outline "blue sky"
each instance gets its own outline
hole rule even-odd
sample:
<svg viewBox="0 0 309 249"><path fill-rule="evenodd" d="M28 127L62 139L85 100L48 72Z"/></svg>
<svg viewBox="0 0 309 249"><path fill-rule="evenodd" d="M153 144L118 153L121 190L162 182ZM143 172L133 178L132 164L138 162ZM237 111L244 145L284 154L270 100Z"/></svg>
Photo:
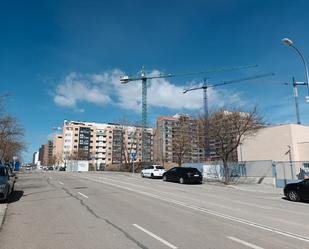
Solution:
<svg viewBox="0 0 309 249"><path fill-rule="evenodd" d="M307 13L309 5L306 1L220 0L216 1L93 1L31 1L10 1L2 0L0 11L0 74L1 94L10 94L6 105L9 112L17 117L26 131L26 141L29 151L23 155L26 161L31 160L31 154L47 141L53 127L62 125L64 119L103 122L116 122L126 119L137 123L141 118L140 109L141 84L135 81L123 87L118 81L119 77L125 73L135 77L144 64L147 74L194 72L216 67L258 64L258 67L244 70L208 74L210 83L273 72L275 76L209 90L210 107L214 109L219 107L248 109L257 104L268 123L283 123L296 122L292 91L291 87L279 83L290 81L293 75L299 81L305 81L304 68L298 55L291 49L281 44L281 39L288 36L309 60L309 19ZM153 127L157 115L172 115L178 112L183 112L196 115L202 111L202 92L198 91L182 95L181 90L187 86L199 85L203 78L203 74L187 77L177 77L149 82L149 125ZM307 91L307 87L299 87L300 116L303 124L309 124L308 105L303 101Z"/></svg>

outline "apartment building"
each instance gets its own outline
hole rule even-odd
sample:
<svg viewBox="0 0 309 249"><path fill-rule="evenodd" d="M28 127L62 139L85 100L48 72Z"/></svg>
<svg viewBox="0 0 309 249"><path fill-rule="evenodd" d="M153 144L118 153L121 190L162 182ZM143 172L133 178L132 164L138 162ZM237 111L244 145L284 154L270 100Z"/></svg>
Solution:
<svg viewBox="0 0 309 249"><path fill-rule="evenodd" d="M63 135L55 134L53 137L53 149L52 154L53 160L55 164L62 165L63 163L62 157L63 153Z"/></svg>
<svg viewBox="0 0 309 249"><path fill-rule="evenodd" d="M52 141L48 141L48 143L41 146L39 150L39 160L41 163L41 165L50 165L52 164L53 150L53 143Z"/></svg>
<svg viewBox="0 0 309 249"><path fill-rule="evenodd" d="M183 163L190 162L196 163L197 162L203 162L205 159L205 155L201 140L201 134L198 127L198 121L193 119L187 115L177 114L173 116L163 116L158 118L156 124L154 139L154 158L155 162L163 164L170 164L177 163L179 159L179 149L183 149L183 157L182 159ZM183 148L179 147L182 142L183 144Z"/></svg>
<svg viewBox="0 0 309 249"><path fill-rule="evenodd" d="M141 127L127 126L118 124L108 123L107 124L90 122L70 121L65 120L63 127L63 156L64 160L75 159L83 159L89 160L91 164L98 169L107 165L125 163L131 161L130 155L132 151L135 151L137 156L135 161L141 161L142 131ZM153 159L153 150L152 152L153 144L153 129L148 127L147 132L148 137L147 156L144 161L149 161L150 163Z"/></svg>
<svg viewBox="0 0 309 249"><path fill-rule="evenodd" d="M37 151L33 153L32 164L34 165L38 165L39 163L39 151Z"/></svg>
<svg viewBox="0 0 309 249"><path fill-rule="evenodd" d="M154 162L162 164L176 164L179 160L179 155L181 151L178 149L182 149L182 163L196 163L208 161L221 161L220 157L217 155L216 150L221 146L220 142L215 139L212 139L207 142L205 140L205 134L203 128L199 123L200 121L184 114L177 114L173 116L162 116L157 119L154 140ZM237 151L231 155L231 161L237 161ZM206 155L205 148L205 144L208 144L209 148L208 157ZM183 143L182 148L181 148L181 143Z"/></svg>

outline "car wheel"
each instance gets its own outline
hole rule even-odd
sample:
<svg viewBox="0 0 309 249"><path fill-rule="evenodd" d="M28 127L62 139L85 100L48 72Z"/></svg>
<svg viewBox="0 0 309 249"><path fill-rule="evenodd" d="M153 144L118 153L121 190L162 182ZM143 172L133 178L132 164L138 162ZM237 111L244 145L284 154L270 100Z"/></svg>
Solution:
<svg viewBox="0 0 309 249"><path fill-rule="evenodd" d="M141 177L144 178L145 177L143 173L141 173Z"/></svg>
<svg viewBox="0 0 309 249"><path fill-rule="evenodd" d="M184 184L185 182L183 177L182 176L179 180L180 185L181 184Z"/></svg>
<svg viewBox="0 0 309 249"><path fill-rule="evenodd" d="M296 191L292 190L288 192L288 196L289 200L296 202L300 200L300 196L299 195Z"/></svg>
<svg viewBox="0 0 309 249"><path fill-rule="evenodd" d="M163 181L167 181L167 179L165 175L163 177Z"/></svg>
<svg viewBox="0 0 309 249"><path fill-rule="evenodd" d="M151 174L151 178L154 178L154 176L155 175Z"/></svg>

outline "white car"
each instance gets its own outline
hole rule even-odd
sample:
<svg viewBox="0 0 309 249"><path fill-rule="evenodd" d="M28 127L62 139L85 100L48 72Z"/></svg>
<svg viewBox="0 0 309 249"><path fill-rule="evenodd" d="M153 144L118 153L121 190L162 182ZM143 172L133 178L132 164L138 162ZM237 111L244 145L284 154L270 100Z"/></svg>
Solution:
<svg viewBox="0 0 309 249"><path fill-rule="evenodd" d="M141 175L142 177L157 178L162 178L164 173L166 171L163 166L159 165L150 165L152 166L147 166L141 171Z"/></svg>

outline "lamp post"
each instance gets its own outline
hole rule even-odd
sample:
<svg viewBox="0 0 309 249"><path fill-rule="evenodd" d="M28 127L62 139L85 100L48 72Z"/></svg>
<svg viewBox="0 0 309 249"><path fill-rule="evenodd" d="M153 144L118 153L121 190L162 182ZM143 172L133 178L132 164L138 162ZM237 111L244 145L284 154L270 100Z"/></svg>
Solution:
<svg viewBox="0 0 309 249"><path fill-rule="evenodd" d="M301 58L305 68L306 78L308 90L308 95L306 97L306 102L309 103L309 80L308 67L305 59L301 52L298 48L293 45L293 41L288 38L283 38L282 41L283 44L285 45L293 48Z"/></svg>

